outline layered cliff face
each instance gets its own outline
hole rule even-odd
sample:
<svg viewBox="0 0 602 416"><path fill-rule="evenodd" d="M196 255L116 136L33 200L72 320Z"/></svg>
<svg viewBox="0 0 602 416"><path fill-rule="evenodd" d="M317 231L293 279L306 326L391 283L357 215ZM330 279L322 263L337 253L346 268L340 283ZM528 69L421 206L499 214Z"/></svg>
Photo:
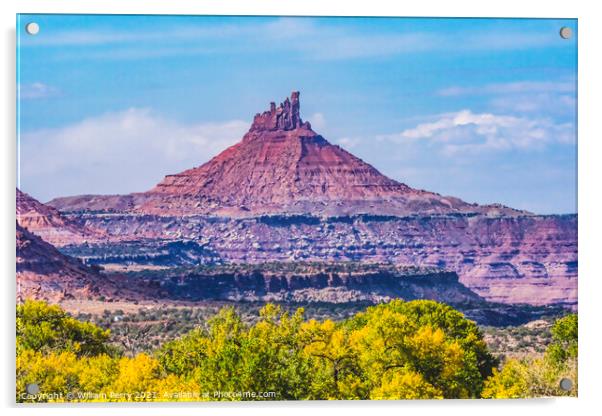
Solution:
<svg viewBox="0 0 602 416"><path fill-rule="evenodd" d="M229 215L234 214L301 211L310 212L323 209L323 205L330 202L345 206L367 200L378 200L395 195L408 198L419 193L382 175L374 168L340 148L329 144L324 138L313 131L308 123L303 123L299 115L298 94L294 93L291 101L287 100L277 108L272 102L270 111L255 116L253 124L241 142L227 149L206 164L166 178L146 195L154 195L136 209L142 212L180 214L212 212Z"/></svg>
<svg viewBox="0 0 602 416"><path fill-rule="evenodd" d="M17 282L17 299L21 301L29 298L46 300L55 302L73 298L94 299L100 296L114 296L120 293L111 280L99 274L98 270L87 267L80 260L64 255L51 245L16 223L16 260Z"/></svg>
<svg viewBox="0 0 602 416"><path fill-rule="evenodd" d="M140 246L135 252L148 251L148 241L161 235L177 240L196 241L218 256L221 262L240 262L257 263L269 261L358 261L379 262L437 268L456 272L460 277L460 282L488 300L507 303L552 304L577 305L577 219L576 215L554 216L489 217L476 215L450 215L401 217L364 215L347 217L273 216L239 219L223 219L191 216L183 217L115 215L111 216L88 214L77 217L85 224L105 230L109 238L138 237ZM87 258L94 257L99 264L115 255L119 244L105 246L87 246L82 249L77 246L65 248L70 254ZM186 264L178 261L173 255L171 266ZM124 253L124 263L134 261Z"/></svg>
<svg viewBox="0 0 602 416"><path fill-rule="evenodd" d="M104 236L102 232L81 226L63 216L54 208L41 203L27 194L16 188L16 216L18 224L42 238L45 241L59 247L68 244L82 244L88 242L100 242Z"/></svg>
<svg viewBox="0 0 602 416"><path fill-rule="evenodd" d="M300 302L318 302L337 303L360 302L374 303L399 298L406 300L423 299L431 299L452 304L483 303L483 299L458 282L458 276L452 272L444 272L434 269L427 269L396 267L389 264L331 263L268 263L253 265L231 265L163 273L159 279L153 279L161 288L165 296L174 299L194 301L209 300ZM132 280L140 280L136 275Z"/></svg>

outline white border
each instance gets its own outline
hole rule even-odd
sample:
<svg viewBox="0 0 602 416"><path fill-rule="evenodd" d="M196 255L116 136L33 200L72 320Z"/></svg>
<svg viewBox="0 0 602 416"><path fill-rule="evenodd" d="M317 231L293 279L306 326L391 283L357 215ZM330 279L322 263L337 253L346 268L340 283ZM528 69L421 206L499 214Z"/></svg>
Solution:
<svg viewBox="0 0 602 416"><path fill-rule="evenodd" d="M67 415L84 412L106 416L107 406L82 406L69 408L53 406L40 408L14 407L14 249L15 126L15 13L198 14L281 15L441 16L450 17L548 17L579 18L579 282L580 350L579 399L560 399L517 401L371 402L338 402L328 403L312 402L248 403L236 405L217 403L206 405L165 405L116 407L111 405L107 412L152 415L207 413L258 415L273 414L301 415L338 412L362 415L373 411L397 415L405 412L450 415L484 414L495 415L530 412L562 415L588 413L597 407L599 376L602 372L600 364L601 328L599 324L602 273L596 261L600 258L602 232L601 163L601 105L595 100L600 98L602 71L599 42L602 37L602 16L596 9L595 1L554 1L530 2L523 0L476 1L472 0L436 1L427 0L399 2L380 0L361 1L347 0L210 0L200 1L170 0L156 3L140 0L89 0L77 3L71 0L4 0L0 2L2 26L2 88L1 107L3 135L2 146L2 188L1 255L3 268L2 307L2 373L0 380L3 407L9 408L6 414Z"/></svg>

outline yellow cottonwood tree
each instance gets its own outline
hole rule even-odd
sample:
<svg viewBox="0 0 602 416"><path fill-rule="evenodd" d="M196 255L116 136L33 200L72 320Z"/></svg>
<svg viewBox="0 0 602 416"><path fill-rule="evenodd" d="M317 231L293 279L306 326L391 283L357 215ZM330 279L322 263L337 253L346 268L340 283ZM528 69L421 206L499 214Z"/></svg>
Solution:
<svg viewBox="0 0 602 416"><path fill-rule="evenodd" d="M109 345L109 332L91 324L79 322L57 307L35 302L20 305L17 332L17 401L105 401L332 399L400 399L480 397L485 377L490 375L495 362L489 353L475 324L449 306L430 301L392 302L371 307L342 322L305 320L302 308L291 314L270 303L261 309L257 322L248 326L232 308L223 308L204 325L148 354L125 357ZM35 382L47 396L26 395L26 385ZM558 334L572 333L568 324ZM486 393L496 395L492 383ZM565 346L573 344L559 338Z"/></svg>

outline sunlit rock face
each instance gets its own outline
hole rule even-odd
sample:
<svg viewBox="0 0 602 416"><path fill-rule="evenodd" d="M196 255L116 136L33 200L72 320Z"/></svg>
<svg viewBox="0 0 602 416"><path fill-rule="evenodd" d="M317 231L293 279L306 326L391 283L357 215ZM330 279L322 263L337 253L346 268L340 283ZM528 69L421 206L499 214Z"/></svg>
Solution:
<svg viewBox="0 0 602 416"><path fill-rule="evenodd" d="M101 241L104 237L103 233L99 231L80 226L62 215L55 208L41 203L27 194L16 188L16 218L19 225L24 228L40 237L45 241L55 246L61 246L69 244L80 244L88 242L96 242Z"/></svg>

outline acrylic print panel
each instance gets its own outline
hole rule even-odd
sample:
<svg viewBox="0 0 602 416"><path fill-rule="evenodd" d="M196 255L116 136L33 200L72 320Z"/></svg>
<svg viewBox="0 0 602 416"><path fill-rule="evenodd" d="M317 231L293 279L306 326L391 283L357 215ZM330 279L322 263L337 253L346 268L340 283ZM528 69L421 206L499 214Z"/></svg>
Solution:
<svg viewBox="0 0 602 416"><path fill-rule="evenodd" d="M349 399L514 398L577 395L576 19L519 19L365 18L58 15L18 15L18 175L16 207L17 349L16 398L17 402L282 400Z"/></svg>

